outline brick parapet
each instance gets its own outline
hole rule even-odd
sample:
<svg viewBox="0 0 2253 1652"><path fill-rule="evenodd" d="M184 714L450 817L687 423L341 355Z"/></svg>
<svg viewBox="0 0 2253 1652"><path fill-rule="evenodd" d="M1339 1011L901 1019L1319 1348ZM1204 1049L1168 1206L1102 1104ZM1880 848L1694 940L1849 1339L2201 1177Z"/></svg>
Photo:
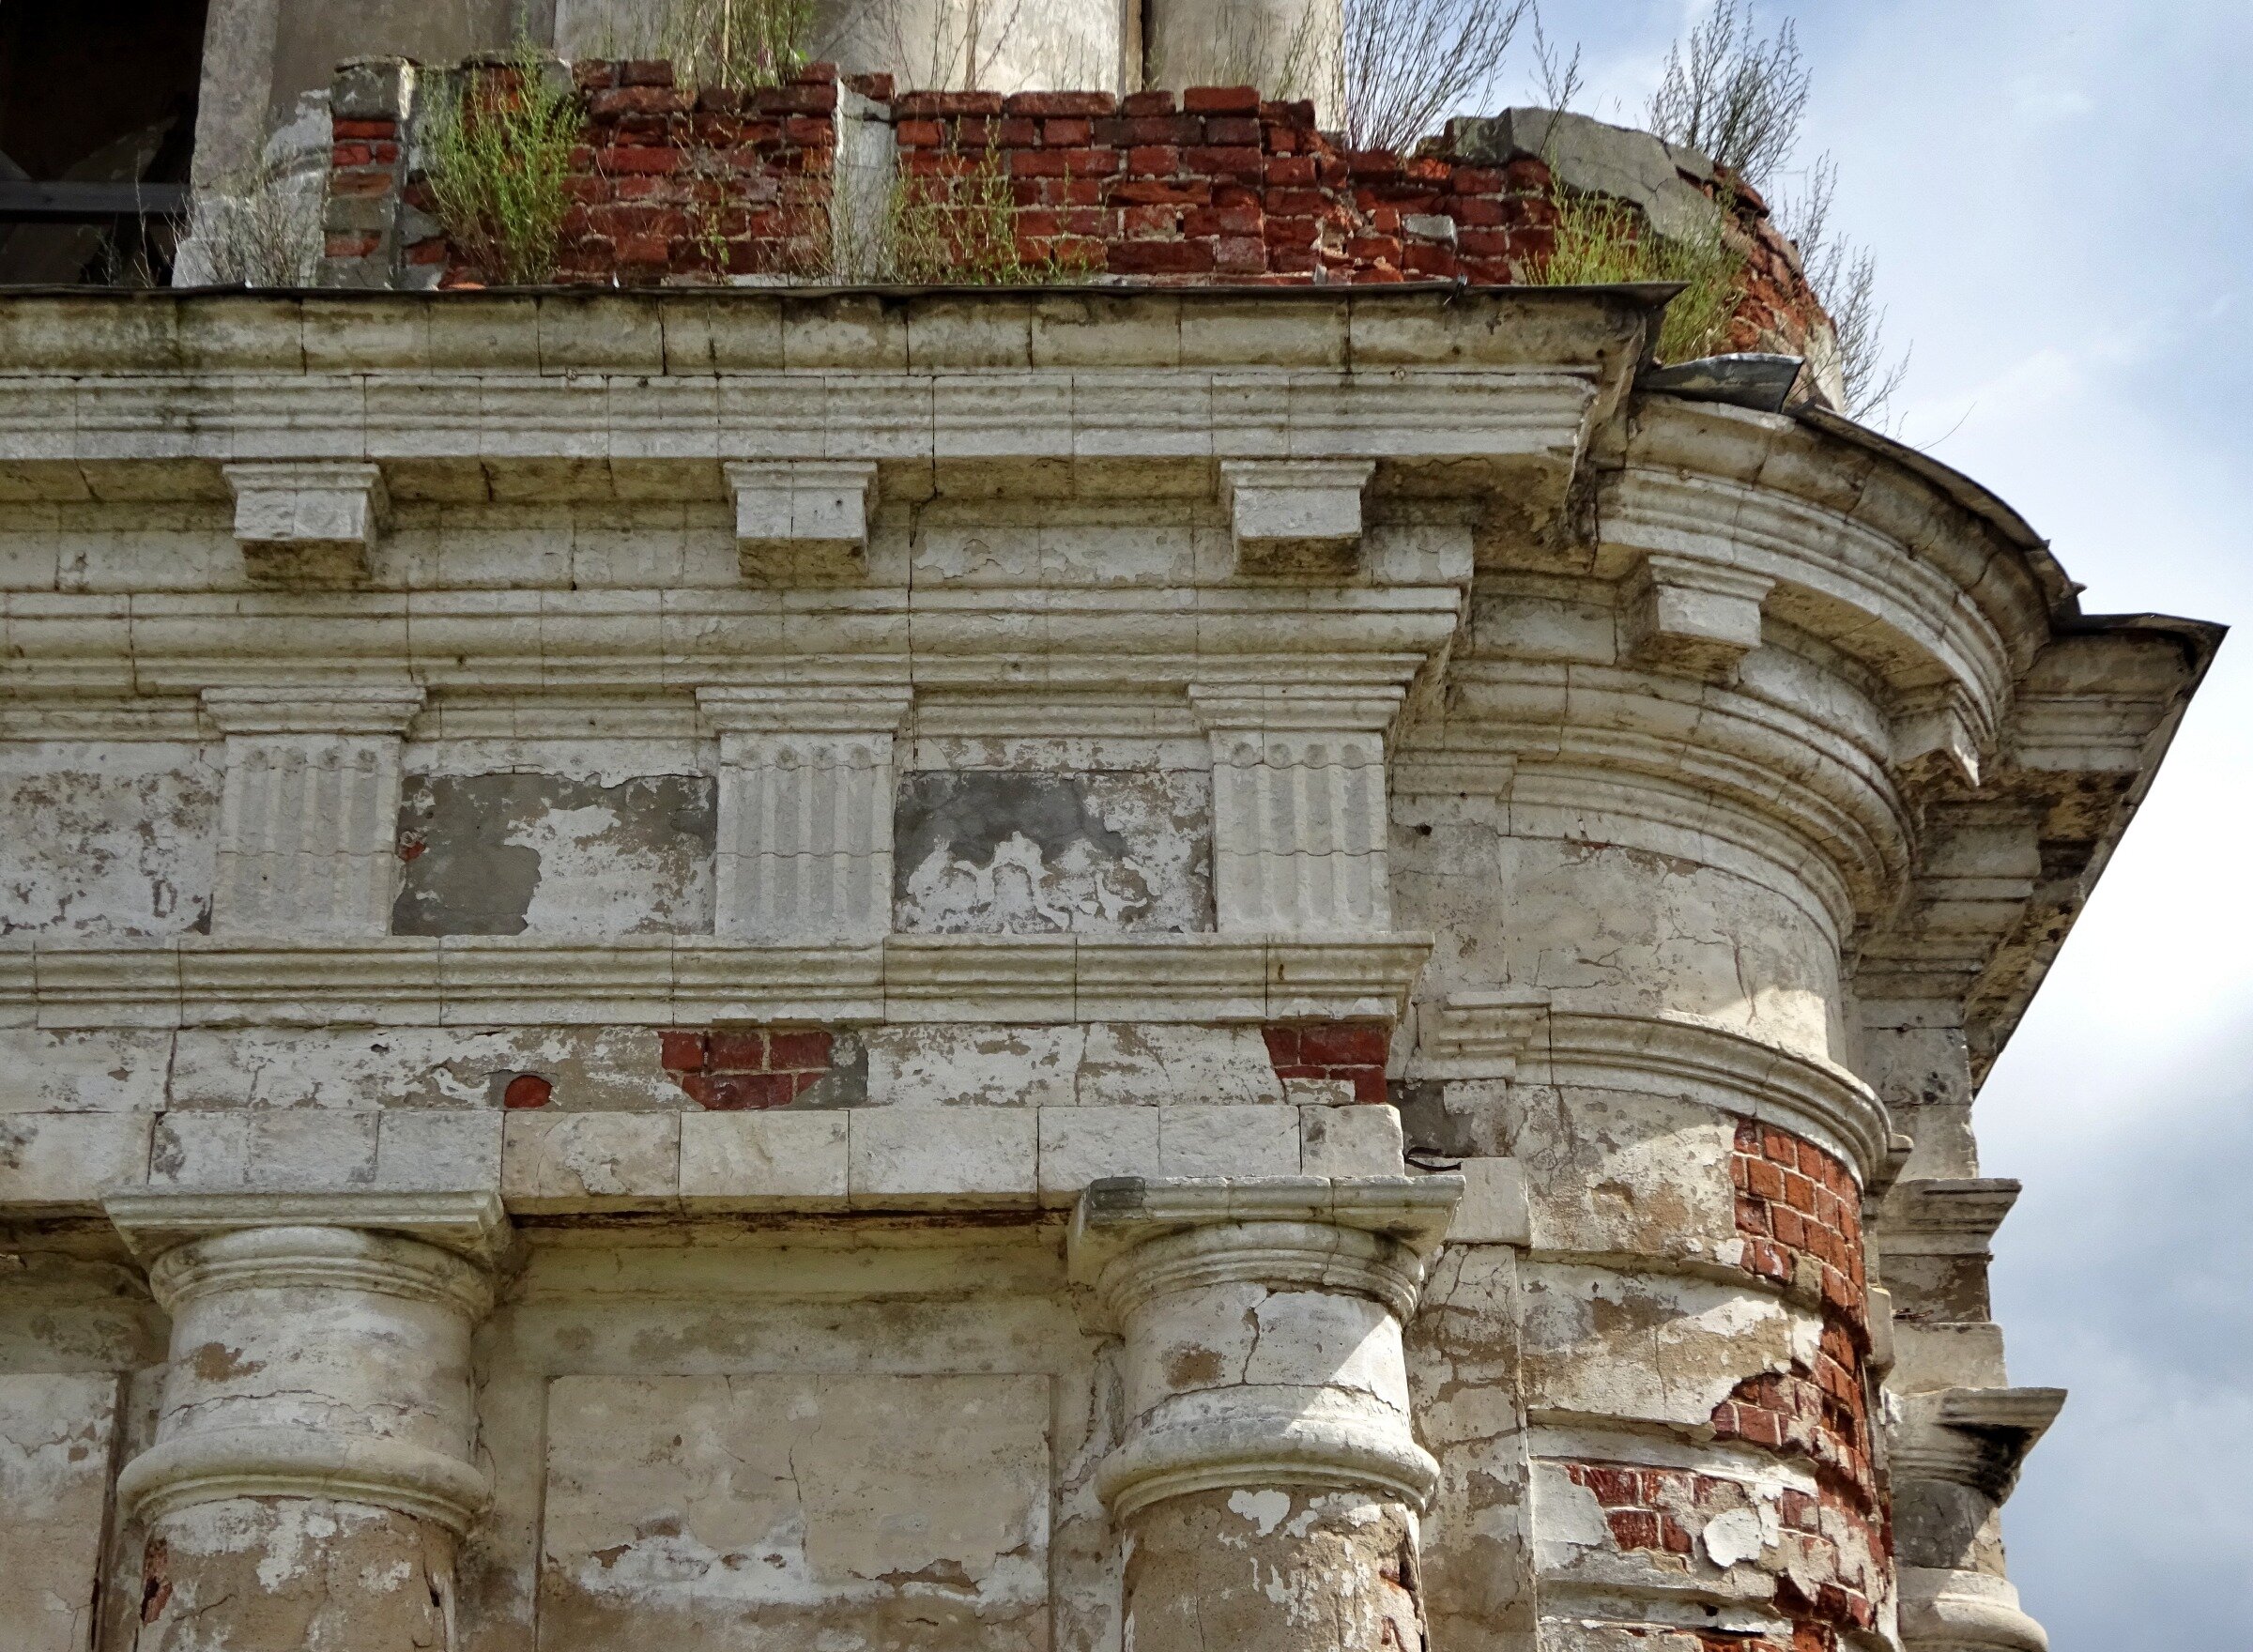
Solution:
<svg viewBox="0 0 2253 1652"><path fill-rule="evenodd" d="M1372 283L1430 279L1506 285L1526 281L1554 251L1556 209L1549 166L1527 155L1500 163L1455 156L1440 137L1407 154L1354 150L1316 128L1312 103L1263 99L1252 87L1192 87L1183 92L895 92L886 76L842 81L833 64L812 64L783 85L748 92L679 87L669 63L580 61L571 73L585 116L566 182L571 197L556 285L675 284L827 279L832 273L828 211L838 176L840 90L849 84L890 128L905 200L942 207L958 199L959 179L989 173L1004 184L1019 260L1059 278L1167 285ZM418 232L400 236L401 279L460 285L481 278L430 221L427 188L403 165L384 166L374 145L399 161L407 139L344 121L332 157L331 198L363 203L331 222L329 284L367 284L384 212ZM1808 336L1821 312L1756 194L1732 190L1737 236L1746 255L1746 292L1732 332L1732 347L1767 347ZM1723 179L1689 180L1716 194Z"/></svg>

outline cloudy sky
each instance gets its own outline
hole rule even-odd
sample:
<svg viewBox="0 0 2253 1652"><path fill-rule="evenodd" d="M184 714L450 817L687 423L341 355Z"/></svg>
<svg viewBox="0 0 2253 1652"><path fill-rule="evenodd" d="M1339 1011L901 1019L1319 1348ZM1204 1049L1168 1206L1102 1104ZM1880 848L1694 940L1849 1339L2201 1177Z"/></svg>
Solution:
<svg viewBox="0 0 2253 1652"><path fill-rule="evenodd" d="M1900 434L2000 491L2051 540L2092 612L2162 611L2236 623L2149 801L1979 1103L1984 1173L2023 1178L2027 1191L1999 1238L1995 1287L2015 1383L2068 1386L2074 1394L2005 1516L2014 1576L2060 1652L2151 1652L2253 1647L2244 1598L2253 1565L2253 3L2224 0L1762 0L1765 20L1795 15L1816 85L1803 160L1828 150L1841 169L1834 220L1878 252L1892 336L1913 346ZM1635 118L1695 0L1544 0L1550 32L1584 43L1589 114Z"/></svg>

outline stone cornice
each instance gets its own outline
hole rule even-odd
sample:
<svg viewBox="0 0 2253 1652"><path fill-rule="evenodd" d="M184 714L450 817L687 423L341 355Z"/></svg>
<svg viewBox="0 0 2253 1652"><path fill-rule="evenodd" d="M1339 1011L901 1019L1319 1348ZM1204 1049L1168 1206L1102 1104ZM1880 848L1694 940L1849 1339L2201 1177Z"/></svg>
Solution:
<svg viewBox="0 0 2253 1652"><path fill-rule="evenodd" d="M1747 1115L1812 1140L1853 1168L1865 1188L1883 1182L1892 1164L1893 1131L1884 1105L1865 1083L1842 1066L1778 1048L1739 1032L1682 1017L1586 1013L1552 1008L1546 1017L1546 1035L1521 1055L1517 1071L1530 1081L1647 1090L1654 1078L1671 1094L1681 1094L1685 1084L1705 1089L1712 1106Z"/></svg>
<svg viewBox="0 0 2253 1652"><path fill-rule="evenodd" d="M772 682L777 663L841 658L893 662L916 685L1013 697L1033 688L1069 691L1301 681L1400 684L1453 639L1460 595L1452 586L1309 589L1201 587L1191 602L1174 588L839 589L818 593L696 588L662 591L200 592L11 597L5 620L10 654L0 675L0 698L65 708L69 700L270 686L278 681L339 686L411 683L441 695L669 694L695 686ZM1022 688L1028 626L1038 627L1042 673Z"/></svg>
<svg viewBox="0 0 2253 1652"><path fill-rule="evenodd" d="M156 291L10 294L0 308L0 361L19 375L500 372L562 376L591 373L688 377L779 371L932 373L980 368L1217 367L1274 362L1330 371L1426 364L1464 368L1575 364L1624 393L1657 289L1483 288L1425 283L1399 288L832 288L529 292L296 294Z"/></svg>
<svg viewBox="0 0 2253 1652"><path fill-rule="evenodd" d="M1286 1018L1384 1018L1397 1016L1432 944L1427 935L1369 934L1328 936L895 936L878 947L756 946L699 938L630 938L564 946L514 938L398 938L319 946L263 945L193 938L135 946L40 946L0 949L0 1023L59 1028L300 1025L686 1024L807 1020L835 1025L892 1021L1068 1022L1124 1019L1239 1024Z"/></svg>

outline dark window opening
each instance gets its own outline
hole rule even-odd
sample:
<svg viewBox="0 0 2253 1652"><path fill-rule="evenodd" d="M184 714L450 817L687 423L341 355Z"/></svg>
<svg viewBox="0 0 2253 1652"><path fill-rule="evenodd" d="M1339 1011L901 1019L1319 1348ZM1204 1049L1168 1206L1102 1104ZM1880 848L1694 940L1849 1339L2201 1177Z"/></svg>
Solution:
<svg viewBox="0 0 2253 1652"><path fill-rule="evenodd" d="M168 280L192 150L207 0L0 0L0 284L161 284Z"/></svg>

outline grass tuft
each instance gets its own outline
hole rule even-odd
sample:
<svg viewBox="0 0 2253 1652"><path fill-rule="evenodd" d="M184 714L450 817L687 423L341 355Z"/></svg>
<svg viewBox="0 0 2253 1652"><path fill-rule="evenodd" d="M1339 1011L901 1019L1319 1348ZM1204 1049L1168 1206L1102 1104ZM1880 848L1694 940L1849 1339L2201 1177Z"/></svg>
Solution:
<svg viewBox="0 0 2253 1652"><path fill-rule="evenodd" d="M1554 252L1524 272L1525 285L1572 285L1656 282L1681 283L1684 290L1666 307L1656 349L1660 359L1673 363L1721 352L1742 296L1746 259L1729 237L1727 203L1723 203L1708 227L1693 237L1663 237L1651 229L1635 208L1618 201L1552 188L1552 202L1556 213Z"/></svg>

